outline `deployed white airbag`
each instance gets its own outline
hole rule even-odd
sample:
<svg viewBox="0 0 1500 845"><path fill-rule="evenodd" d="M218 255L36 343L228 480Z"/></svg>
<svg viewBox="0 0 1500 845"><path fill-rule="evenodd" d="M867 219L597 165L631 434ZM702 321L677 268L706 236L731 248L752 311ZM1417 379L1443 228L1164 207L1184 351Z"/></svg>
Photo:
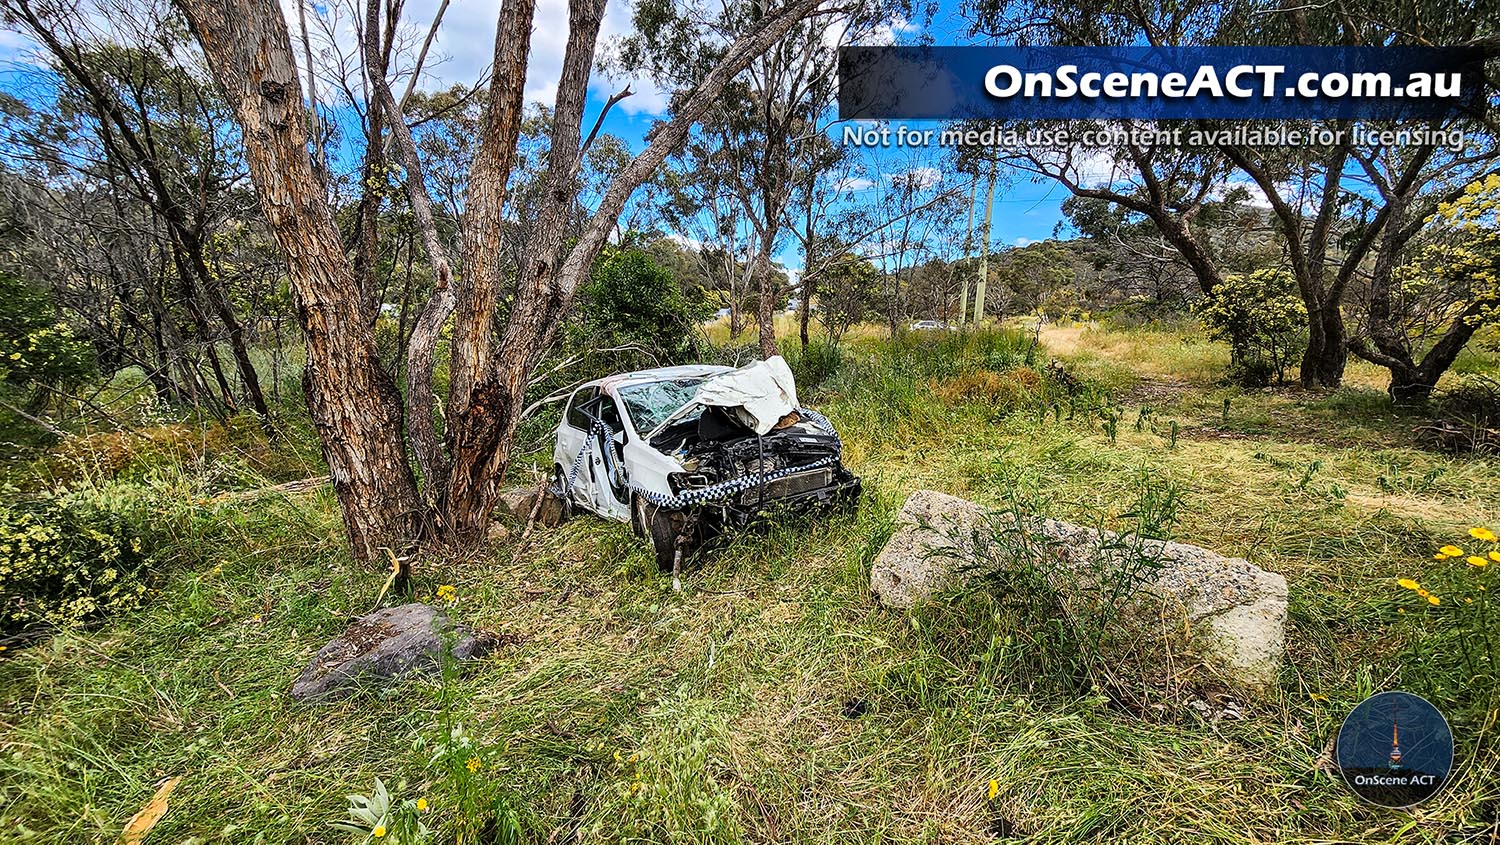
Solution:
<svg viewBox="0 0 1500 845"><path fill-rule="evenodd" d="M704 382L698 389L694 401L703 405L729 408L743 423L760 435L768 433L782 417L796 409L798 403L793 375L782 356L774 356L768 360L755 362L745 367L718 375Z"/></svg>

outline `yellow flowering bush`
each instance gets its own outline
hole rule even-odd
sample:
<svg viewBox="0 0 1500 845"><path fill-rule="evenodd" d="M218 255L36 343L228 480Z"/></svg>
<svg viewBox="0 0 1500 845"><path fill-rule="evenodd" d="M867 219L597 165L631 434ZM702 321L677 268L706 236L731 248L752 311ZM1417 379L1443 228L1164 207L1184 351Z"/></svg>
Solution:
<svg viewBox="0 0 1500 845"><path fill-rule="evenodd" d="M0 504L0 631L10 632L38 625L65 627L138 605L146 591L138 576L145 560L143 540L122 502L84 494L42 497L21 497L13 490L3 490L5 502Z"/></svg>
<svg viewBox="0 0 1500 845"><path fill-rule="evenodd" d="M1414 291L1425 285L1441 283L1453 286L1470 303L1464 319L1474 325L1494 322L1500 318L1500 173L1492 172L1469 183L1455 200L1440 204L1437 211L1430 219L1436 230L1435 239L1416 252L1410 263L1402 268L1399 277L1406 289Z"/></svg>
<svg viewBox="0 0 1500 845"><path fill-rule="evenodd" d="M1402 613L1421 628L1416 658L1429 681L1449 680L1454 694L1483 697L1500 693L1500 613L1491 607L1500 568L1500 537L1488 527L1476 526L1469 529L1467 540L1443 545L1432 554L1434 564L1422 579L1402 576L1395 584L1404 597Z"/></svg>
<svg viewBox="0 0 1500 845"><path fill-rule="evenodd" d="M12 274L0 272L0 384L23 388L36 383L67 385L78 383L88 376L92 371L91 351L87 343L76 337L74 331L59 319L48 294Z"/></svg>

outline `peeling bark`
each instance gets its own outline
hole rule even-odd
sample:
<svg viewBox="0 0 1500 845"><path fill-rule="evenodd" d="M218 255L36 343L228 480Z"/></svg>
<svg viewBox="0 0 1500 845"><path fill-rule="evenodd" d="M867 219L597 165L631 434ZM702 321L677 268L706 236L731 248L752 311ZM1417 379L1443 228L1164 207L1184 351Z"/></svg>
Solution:
<svg viewBox="0 0 1500 845"><path fill-rule="evenodd" d="M307 362L303 382L311 417L318 432L355 556L379 560L382 547L400 551L417 539L421 509L414 480L404 454L402 412L398 390L379 362L371 327L362 317L361 292L313 170L301 90L287 27L275 0L178 0L204 50L211 69L243 126L247 161L266 220L284 252L295 299L295 313L307 340Z"/></svg>

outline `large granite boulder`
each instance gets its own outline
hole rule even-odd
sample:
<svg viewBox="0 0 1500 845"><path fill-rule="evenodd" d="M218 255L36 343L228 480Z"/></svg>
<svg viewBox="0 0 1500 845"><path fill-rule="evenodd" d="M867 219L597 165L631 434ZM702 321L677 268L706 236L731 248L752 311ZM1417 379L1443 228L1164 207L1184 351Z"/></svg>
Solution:
<svg viewBox="0 0 1500 845"><path fill-rule="evenodd" d="M922 490L912 493L898 515L896 531L873 565L870 584L881 602L903 609L1027 556L1061 596L1081 596L1103 583L1127 583L1120 624L1138 620L1161 629L1163 618L1186 634L1185 648L1217 679L1251 692L1273 688L1283 654L1288 589L1284 576L1262 570L1241 558L1230 558L1193 545L1129 537L1045 518L1023 518L992 512L970 501L934 491Z"/></svg>
<svg viewBox="0 0 1500 845"><path fill-rule="evenodd" d="M481 656L493 647L495 638L485 635L475 636L462 626L455 625L441 609L422 603L410 604L381 609L354 620L345 631L322 648L293 684L290 694L294 700L305 702L327 700L345 697L361 689L384 686L394 679L416 672L437 672L441 665L445 634L453 638L453 657L461 662Z"/></svg>

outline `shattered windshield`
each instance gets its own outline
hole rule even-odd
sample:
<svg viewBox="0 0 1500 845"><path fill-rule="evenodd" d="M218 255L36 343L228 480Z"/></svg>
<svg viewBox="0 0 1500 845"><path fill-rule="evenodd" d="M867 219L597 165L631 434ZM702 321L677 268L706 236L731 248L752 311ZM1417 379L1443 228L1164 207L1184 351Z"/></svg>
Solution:
<svg viewBox="0 0 1500 845"><path fill-rule="evenodd" d="M692 377L673 380L646 383L621 387L618 391L638 432L644 435L650 433L676 411L691 401L706 377Z"/></svg>

